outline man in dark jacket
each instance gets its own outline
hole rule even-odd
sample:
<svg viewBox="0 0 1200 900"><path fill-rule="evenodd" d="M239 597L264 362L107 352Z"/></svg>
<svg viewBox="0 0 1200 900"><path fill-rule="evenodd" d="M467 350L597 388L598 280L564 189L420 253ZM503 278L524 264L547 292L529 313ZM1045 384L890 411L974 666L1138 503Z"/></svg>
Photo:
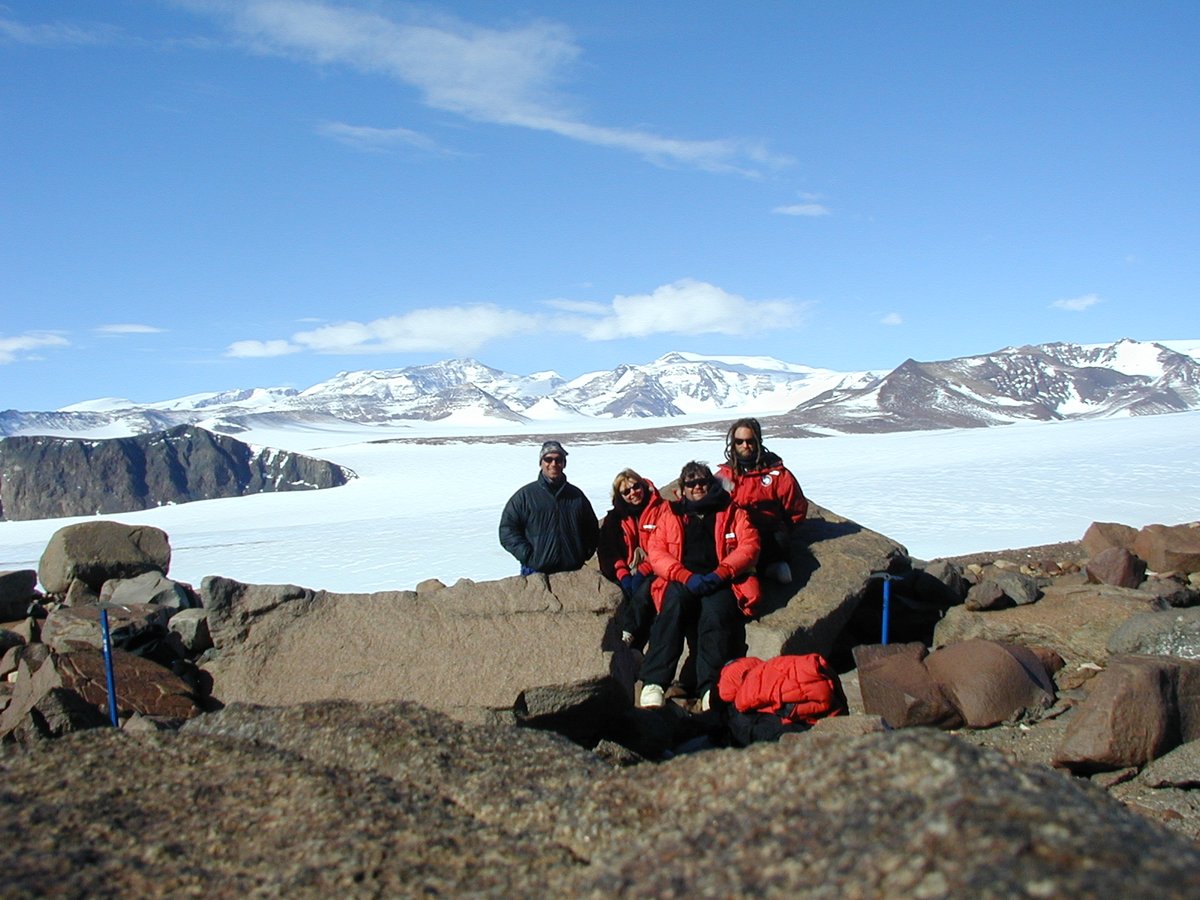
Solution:
<svg viewBox="0 0 1200 900"><path fill-rule="evenodd" d="M596 551L599 531L598 520L588 499L577 487L568 483L565 474L567 452L557 440L543 443L539 456L540 473L537 479L519 489L506 504L499 524L499 539L502 546L519 561L521 575L540 573L549 574L580 569Z"/></svg>

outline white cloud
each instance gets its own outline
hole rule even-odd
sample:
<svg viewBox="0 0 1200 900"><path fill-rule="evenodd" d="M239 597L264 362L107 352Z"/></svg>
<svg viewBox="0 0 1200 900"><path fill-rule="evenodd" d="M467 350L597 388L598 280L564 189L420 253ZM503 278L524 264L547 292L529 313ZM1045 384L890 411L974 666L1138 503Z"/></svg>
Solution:
<svg viewBox="0 0 1200 900"><path fill-rule="evenodd" d="M903 317L898 313L892 312L887 314L880 319L880 324L890 326L898 326L903 324Z"/></svg>
<svg viewBox="0 0 1200 900"><path fill-rule="evenodd" d="M285 340L272 340L268 341L250 340L242 340L230 344L226 351L226 356L237 358L267 358L280 356L302 351L302 347L292 344Z"/></svg>
<svg viewBox="0 0 1200 900"><path fill-rule="evenodd" d="M111 43L120 34L115 28L102 24L90 23L83 25L56 22L27 25L11 19L0 18L0 42L7 41L21 44L46 47L65 46L81 46Z"/></svg>
<svg viewBox="0 0 1200 900"><path fill-rule="evenodd" d="M745 336L767 330L794 328L802 324L808 304L785 300L752 301L705 282L685 279L658 288L647 294L617 296L609 304L558 299L544 303L552 312L537 315L489 304L419 309L367 322L345 321L295 333L288 340L240 340L228 346L227 357L264 357L306 351L324 354L355 354L409 352L470 354L491 341L531 334L557 333L575 335L591 342L646 337L657 334Z"/></svg>
<svg viewBox="0 0 1200 900"><path fill-rule="evenodd" d="M752 301L705 282L685 279L660 287L648 294L618 296L612 301L611 310L606 316L582 329L583 336L590 340L607 340L665 334L695 335L706 334L747 335L770 328L793 327L801 322L802 308L789 301L778 300Z"/></svg>
<svg viewBox="0 0 1200 900"><path fill-rule="evenodd" d="M755 175L760 167L778 167L791 161L770 153L760 143L738 139L704 140L675 139L632 128L600 126L588 123L558 86L582 52L567 26L542 20L503 30L474 25L446 15L420 14L415 7L373 6L382 12L338 6L323 0L249 0L219 3L208 0L184 0L184 4L198 13L221 15L254 51L284 55L320 65L338 64L386 75L401 84L417 89L426 105L482 122L539 130L586 143L630 151L656 164L690 166L704 170Z"/></svg>
<svg viewBox="0 0 1200 900"><path fill-rule="evenodd" d="M326 122L318 125L317 130L319 134L360 150L377 151L385 150L400 146L406 146L430 152L440 152L436 142L427 136L415 131L398 127L386 129L366 126L357 126L335 122Z"/></svg>
<svg viewBox="0 0 1200 900"><path fill-rule="evenodd" d="M1051 307L1076 312L1083 311L1101 302L1099 296L1093 293L1073 298L1056 300L1050 304Z"/></svg>
<svg viewBox="0 0 1200 900"><path fill-rule="evenodd" d="M48 332L31 332L23 335L11 337L0 336L0 364L9 364L20 360L34 358L37 350L48 347L62 347L69 346L69 341L60 335Z"/></svg>
<svg viewBox="0 0 1200 900"><path fill-rule="evenodd" d="M829 215L830 211L827 207L821 204L812 202L807 202L799 204L780 206L773 209L772 212L785 215L807 217L819 217Z"/></svg>
<svg viewBox="0 0 1200 900"><path fill-rule="evenodd" d="M151 334L164 333L165 329L149 325L132 323L125 323L121 324L113 324L100 326L94 329L96 333L107 335L138 334Z"/></svg>

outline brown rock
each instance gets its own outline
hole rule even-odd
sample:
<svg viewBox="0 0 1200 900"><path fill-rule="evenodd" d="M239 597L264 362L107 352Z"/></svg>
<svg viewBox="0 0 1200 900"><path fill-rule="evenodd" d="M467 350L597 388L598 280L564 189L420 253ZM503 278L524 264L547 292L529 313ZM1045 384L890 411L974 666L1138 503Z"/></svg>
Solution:
<svg viewBox="0 0 1200 900"><path fill-rule="evenodd" d="M892 727L930 726L949 729L963 725L962 718L921 661L909 654L901 653L880 658L857 671L865 714L881 717Z"/></svg>
<svg viewBox="0 0 1200 900"><path fill-rule="evenodd" d="M1114 548L1121 548L1133 552L1133 543L1137 533L1137 529L1119 523L1093 522L1088 528L1081 540L1084 549L1088 557L1093 557L1108 549Z"/></svg>
<svg viewBox="0 0 1200 900"><path fill-rule="evenodd" d="M757 617L746 626L747 655L767 659L786 654L820 653L828 657L835 641L867 594L872 591L878 594L878 581L871 579L871 572L888 570L896 561L907 558L907 553L901 545L882 535L811 503L808 516L793 532L790 561L793 577L791 584L780 585L764 578L764 597Z"/></svg>
<svg viewBox="0 0 1200 900"><path fill-rule="evenodd" d="M943 646L973 638L981 638L1025 646L1044 646L1058 653L1072 669L1084 663L1103 664L1108 657L1106 646L1110 635L1123 622L1133 616L1150 610L1149 597L1137 591L1105 585L1063 586L1056 584L1045 588L1043 598L1036 603L1002 610L973 612L961 606L949 609L935 630L933 646Z"/></svg>
<svg viewBox="0 0 1200 900"><path fill-rule="evenodd" d="M1152 523L1139 531L1133 545L1133 552L1146 561L1150 569L1156 572L1178 571L1190 573L1200 571L1200 528L1193 525L1180 525L1170 526Z"/></svg>
<svg viewBox="0 0 1200 900"><path fill-rule="evenodd" d="M1005 608L1015 605L996 581L984 580L972 586L969 590L964 603L964 608L973 611L982 611Z"/></svg>
<svg viewBox="0 0 1200 900"><path fill-rule="evenodd" d="M35 669L22 658L12 702L0 717L0 739L22 728L28 729L28 719L46 718L45 699L50 694L68 713L65 723L29 729L29 733L42 732L37 736L58 736L67 731L109 723L107 684L102 654L91 649L61 654L51 653L43 663ZM113 654L114 681L119 716L127 716L135 712L144 715L187 719L199 712L187 684L168 670L152 662L116 649ZM100 722L93 716L82 712L81 702L100 714Z"/></svg>
<svg viewBox="0 0 1200 900"><path fill-rule="evenodd" d="M58 595L66 593L73 579L77 578L98 592L107 579L131 577L148 571L169 572L170 549L166 533L155 527L127 525L112 521L90 521L64 527L54 533L41 557L38 568L39 580L47 593Z"/></svg>
<svg viewBox="0 0 1200 900"><path fill-rule="evenodd" d="M61 607L50 612L42 626L41 640L56 652L63 653L82 648L102 649L101 608L95 605ZM147 604L132 604L125 607L108 608L110 637L114 647L122 647L137 642L145 633L164 634L171 609Z"/></svg>
<svg viewBox="0 0 1200 900"><path fill-rule="evenodd" d="M1200 661L1144 656L1113 657L1106 669L1091 680L1087 697L1076 711L1053 758L1054 764L1084 773L1144 765L1180 743L1200 738Z"/></svg>
<svg viewBox="0 0 1200 900"><path fill-rule="evenodd" d="M213 679L212 695L224 703L239 701L276 705L335 699L366 701L408 699L477 722L488 708L512 708L521 692L549 688L537 697L568 696L570 685L611 678L631 703L635 668L610 619L622 598L621 590L592 569L548 576L514 577L477 584L466 580L427 594L405 591L353 595L317 592L293 586L248 585L221 578L205 578L201 589L216 656L206 667ZM321 672L314 672L313 660L321 660ZM592 696L586 689L576 697Z"/></svg>
<svg viewBox="0 0 1200 900"><path fill-rule="evenodd" d="M1088 561L1084 569L1089 583L1113 585L1128 588L1137 588L1144 579L1147 566L1145 562L1124 548L1114 547L1100 552Z"/></svg>
<svg viewBox="0 0 1200 900"><path fill-rule="evenodd" d="M933 652L925 660L925 666L938 685L961 715L966 725L975 728L987 728L1009 719L1025 710L1040 711L1054 703L1054 685L1037 657L1025 648L985 640L975 639L950 645Z"/></svg>
<svg viewBox="0 0 1200 900"><path fill-rule="evenodd" d="M29 605L38 595L36 591L37 574L34 570L0 571L0 622L15 621L26 616Z"/></svg>

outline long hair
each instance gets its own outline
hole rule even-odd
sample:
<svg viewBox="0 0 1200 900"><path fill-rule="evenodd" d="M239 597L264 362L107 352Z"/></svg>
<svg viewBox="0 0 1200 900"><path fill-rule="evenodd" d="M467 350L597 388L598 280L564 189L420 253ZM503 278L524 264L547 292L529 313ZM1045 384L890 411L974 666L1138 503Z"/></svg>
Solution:
<svg viewBox="0 0 1200 900"><path fill-rule="evenodd" d="M734 433L740 429L747 428L752 431L757 443L755 456L751 462L752 467L756 467L762 463L766 452L763 442L761 425L756 418L748 417L736 420L729 428L726 435L726 461L735 471L739 458L735 452L734 439Z"/></svg>
<svg viewBox="0 0 1200 900"><path fill-rule="evenodd" d="M643 489L648 493L648 489L645 486L645 480L635 471L630 468L627 468L620 471L615 477L612 484L612 501L615 507L620 499L620 491L622 486L632 483L639 483L643 485Z"/></svg>

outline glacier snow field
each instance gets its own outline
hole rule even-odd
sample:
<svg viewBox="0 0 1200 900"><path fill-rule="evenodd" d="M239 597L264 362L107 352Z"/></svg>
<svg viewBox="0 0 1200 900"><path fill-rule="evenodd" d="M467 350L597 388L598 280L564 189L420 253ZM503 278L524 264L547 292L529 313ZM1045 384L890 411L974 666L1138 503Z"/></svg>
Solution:
<svg viewBox="0 0 1200 900"><path fill-rule="evenodd" d="M777 440L766 434L766 445L782 457L813 501L905 545L919 559L1080 539L1091 521L1114 521L1138 527L1155 522L1172 524L1200 519L1200 411L1167 415L1011 425L991 428ZM540 437L513 444L481 443L452 435L446 443L378 442L379 432L361 429L333 434L275 431L238 436L255 444L304 451L354 469L360 477L341 488L194 502L101 518L163 528L172 546L171 577L198 586L205 576L219 575L250 583L285 583L349 593L410 589L427 578L487 580L516 574L516 562L497 545L499 512L513 491L536 476ZM724 452L720 440L606 443L598 432L589 444L568 445L568 478L586 492L599 516L608 509L613 475L628 466L661 485L675 478L683 464L694 459L719 464ZM0 523L0 570L33 569L55 530L87 517Z"/></svg>

